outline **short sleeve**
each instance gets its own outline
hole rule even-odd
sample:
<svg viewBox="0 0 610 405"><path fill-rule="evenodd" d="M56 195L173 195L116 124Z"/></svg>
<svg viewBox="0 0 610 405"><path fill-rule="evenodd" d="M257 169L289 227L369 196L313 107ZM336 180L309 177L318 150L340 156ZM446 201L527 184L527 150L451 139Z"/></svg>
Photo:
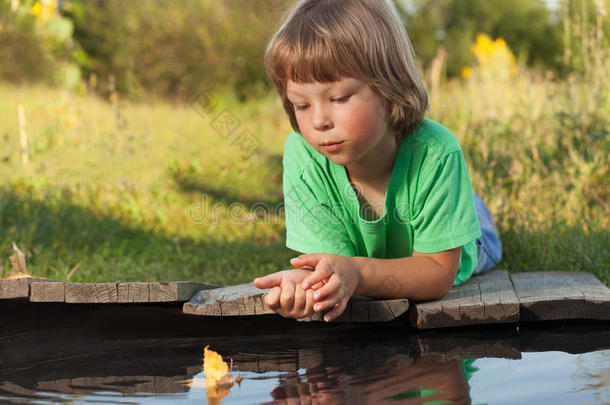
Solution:
<svg viewBox="0 0 610 405"><path fill-rule="evenodd" d="M283 186L286 221L286 247L304 253L326 253L354 256L354 249L343 221L335 215L331 206L318 197L310 185L301 178L299 168L293 168L289 165L284 164Z"/></svg>
<svg viewBox="0 0 610 405"><path fill-rule="evenodd" d="M416 209L411 220L414 236L413 250L422 253L433 253L458 247L481 236L480 228L475 209L471 184L462 150L458 149L441 158L422 178L423 180L418 185L414 205Z"/></svg>

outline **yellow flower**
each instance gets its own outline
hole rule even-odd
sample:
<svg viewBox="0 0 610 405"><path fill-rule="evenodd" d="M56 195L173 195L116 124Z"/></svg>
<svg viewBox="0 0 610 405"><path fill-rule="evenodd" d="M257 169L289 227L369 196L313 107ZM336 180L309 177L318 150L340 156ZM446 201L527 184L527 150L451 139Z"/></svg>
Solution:
<svg viewBox="0 0 610 405"><path fill-rule="evenodd" d="M41 15L42 8L40 2L36 2L32 7L31 9L31 13L37 17Z"/></svg>
<svg viewBox="0 0 610 405"><path fill-rule="evenodd" d="M37 2L31 7L31 12L36 18L38 23L42 23L51 18L52 18L55 10L57 0L42 0Z"/></svg>
<svg viewBox="0 0 610 405"><path fill-rule="evenodd" d="M55 10L56 0L47 0L46 2L45 0L46 10L46 14L47 16L51 16Z"/></svg>
<svg viewBox="0 0 610 405"><path fill-rule="evenodd" d="M467 79L468 79L471 77L472 73L472 69L469 67L463 67L461 71L461 74L462 78Z"/></svg>
<svg viewBox="0 0 610 405"><path fill-rule="evenodd" d="M486 76L492 76L498 78L502 76L504 72L513 77L517 75L517 66L515 62L515 57L503 38L498 38L494 40L490 39L486 34L480 33L476 35L476 42L471 45L471 50L478 62L477 66L478 72ZM465 77L464 74L470 73L462 71L462 76Z"/></svg>

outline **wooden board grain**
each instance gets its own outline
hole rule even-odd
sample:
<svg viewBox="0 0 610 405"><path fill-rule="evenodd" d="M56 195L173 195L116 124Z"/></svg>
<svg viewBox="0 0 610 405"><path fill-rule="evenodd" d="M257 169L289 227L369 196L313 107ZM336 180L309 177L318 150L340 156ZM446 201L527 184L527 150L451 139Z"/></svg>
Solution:
<svg viewBox="0 0 610 405"><path fill-rule="evenodd" d="M580 272L546 271L544 272L533 272L515 273L510 276L521 307L520 320L525 322L532 321L563 320L571 319L610 320L610 289L602 283L590 273Z"/></svg>
<svg viewBox="0 0 610 405"><path fill-rule="evenodd" d="M116 283L65 283L65 303L118 303L118 292Z"/></svg>
<svg viewBox="0 0 610 405"><path fill-rule="evenodd" d="M0 299L6 299L27 298L29 294L29 286L33 278L13 278L11 279L0 279Z"/></svg>
<svg viewBox="0 0 610 405"><path fill-rule="evenodd" d="M48 280L43 281L39 281L31 284L31 287L29 299L32 302L65 302L65 282Z"/></svg>
<svg viewBox="0 0 610 405"><path fill-rule="evenodd" d="M230 316L251 315L274 314L275 312L270 309L265 305L263 300L268 290L259 289L251 283L236 285L213 289L200 291L194 294L190 301L184 303L183 308L183 312L188 314L214 316Z"/></svg>
<svg viewBox="0 0 610 405"><path fill-rule="evenodd" d="M235 316L254 315L275 314L275 312L267 307L264 302L264 298L269 290L256 288L253 283L249 283L202 291L194 295L191 300L183 305L184 313L199 315L216 316ZM397 318L406 313L409 307L409 303L407 299L375 300L355 297L349 301L344 312L333 322L386 322ZM306 317L300 318L297 320L301 322L323 321L323 314L320 313Z"/></svg>
<svg viewBox="0 0 610 405"><path fill-rule="evenodd" d="M416 303L412 303L412 308L410 314L411 325L421 329L461 326L480 324L507 323L517 323L519 319L519 304L507 271L503 270L495 270L473 277L460 286L453 287L445 297L440 300Z"/></svg>
<svg viewBox="0 0 610 405"><path fill-rule="evenodd" d="M116 303L147 303L170 302L184 302L189 300L196 291L207 289L217 288L217 286L194 282L181 281L161 282L122 282L92 283L75 283L59 281L33 279L30 285L29 300L33 302L97 303L111 304ZM24 297L28 297L27 293Z"/></svg>

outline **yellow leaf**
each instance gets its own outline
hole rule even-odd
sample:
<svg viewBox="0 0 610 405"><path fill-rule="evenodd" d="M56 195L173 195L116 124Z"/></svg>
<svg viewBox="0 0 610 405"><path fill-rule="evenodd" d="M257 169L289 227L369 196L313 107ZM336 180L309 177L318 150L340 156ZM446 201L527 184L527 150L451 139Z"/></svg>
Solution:
<svg viewBox="0 0 610 405"><path fill-rule="evenodd" d="M227 363L222 360L222 356L216 352L208 349L209 345L204 347L204 373L207 380L218 380L224 376L228 373L228 367Z"/></svg>
<svg viewBox="0 0 610 405"><path fill-rule="evenodd" d="M205 386L208 403L212 405L221 403L221 399L228 395L231 387L232 387L235 380L232 375L228 373L229 369L227 363L223 361L222 356L214 351L208 349L209 345L204 347L204 364ZM241 376L238 375L239 381L241 381Z"/></svg>

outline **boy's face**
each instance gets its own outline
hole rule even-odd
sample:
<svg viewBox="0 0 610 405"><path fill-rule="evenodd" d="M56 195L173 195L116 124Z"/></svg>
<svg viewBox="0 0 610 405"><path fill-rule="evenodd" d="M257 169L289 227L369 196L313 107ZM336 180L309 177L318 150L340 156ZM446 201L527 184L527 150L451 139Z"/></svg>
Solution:
<svg viewBox="0 0 610 405"><path fill-rule="evenodd" d="M344 78L339 81L327 83L297 83L290 80L287 83L287 96L292 105L302 135L312 147L338 165L369 164L380 158L379 152L387 150L387 142L395 142L390 133L388 114L385 101L366 82L353 78ZM323 146L327 143L335 143L334 145Z"/></svg>

